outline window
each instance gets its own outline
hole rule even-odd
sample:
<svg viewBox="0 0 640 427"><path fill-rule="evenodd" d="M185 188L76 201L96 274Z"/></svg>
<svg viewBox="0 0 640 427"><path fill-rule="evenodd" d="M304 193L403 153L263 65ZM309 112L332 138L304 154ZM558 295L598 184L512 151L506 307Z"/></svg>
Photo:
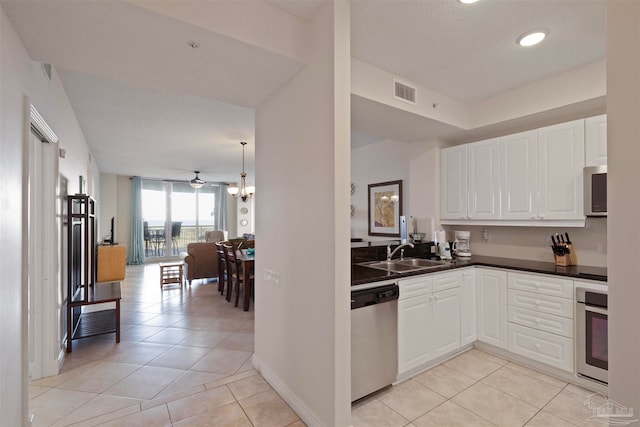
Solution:
<svg viewBox="0 0 640 427"><path fill-rule="evenodd" d="M205 241L205 232L216 229L222 229L226 221L226 212L221 207L221 194L223 190L220 185L208 183L200 189L194 189L188 183L167 181L142 180L142 214L144 226L145 257L174 257L185 251L187 244L192 242Z"/></svg>

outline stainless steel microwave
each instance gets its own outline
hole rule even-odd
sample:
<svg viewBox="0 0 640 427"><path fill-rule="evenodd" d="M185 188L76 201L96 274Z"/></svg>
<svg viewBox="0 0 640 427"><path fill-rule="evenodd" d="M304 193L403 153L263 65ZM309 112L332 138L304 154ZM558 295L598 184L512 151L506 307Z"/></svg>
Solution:
<svg viewBox="0 0 640 427"><path fill-rule="evenodd" d="M607 217L607 166L601 166L585 167L583 175L584 179L584 214L588 217Z"/></svg>

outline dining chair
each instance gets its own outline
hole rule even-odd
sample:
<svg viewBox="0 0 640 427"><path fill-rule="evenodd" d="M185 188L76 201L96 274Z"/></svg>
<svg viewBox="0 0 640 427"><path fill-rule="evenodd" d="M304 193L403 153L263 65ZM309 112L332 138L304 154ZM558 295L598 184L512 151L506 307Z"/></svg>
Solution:
<svg viewBox="0 0 640 427"><path fill-rule="evenodd" d="M149 230L148 221L143 221L143 230L145 246L145 256L149 256L149 243L153 244L151 234Z"/></svg>
<svg viewBox="0 0 640 427"><path fill-rule="evenodd" d="M236 254L236 249L231 245L224 245L230 273L229 276L230 283L235 283L235 307L237 307L239 303L239 299L240 291L244 286L243 279L243 273L241 269L241 264ZM232 286L229 286L229 290L227 294L227 301L230 301L231 297L231 292ZM253 281L253 275L251 275L249 280Z"/></svg>
<svg viewBox="0 0 640 427"><path fill-rule="evenodd" d="M229 276L227 271L227 267L226 252L224 246L226 242L215 242L216 247L216 251L218 255L218 290L223 296L224 294L225 283L230 281L228 280Z"/></svg>
<svg viewBox="0 0 640 427"><path fill-rule="evenodd" d="M153 244L154 248L154 252L156 256L160 256L164 254L165 238L165 233L164 229L159 229L153 230L152 239Z"/></svg>
<svg viewBox="0 0 640 427"><path fill-rule="evenodd" d="M240 249L245 248L246 239L239 237L240 238L236 238L228 239L229 244L231 244L236 250Z"/></svg>

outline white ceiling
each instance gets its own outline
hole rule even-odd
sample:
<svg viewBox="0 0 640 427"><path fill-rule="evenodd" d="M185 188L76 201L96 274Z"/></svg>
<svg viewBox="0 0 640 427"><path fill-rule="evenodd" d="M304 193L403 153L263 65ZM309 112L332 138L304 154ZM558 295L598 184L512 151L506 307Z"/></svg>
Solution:
<svg viewBox="0 0 640 427"><path fill-rule="evenodd" d="M352 56L361 60L467 103L485 98L528 83L552 76L576 67L603 59L605 55L605 16L606 2L602 0L483 0L467 6L455 0L428 0L424 1L404 0L357 0L351 3L351 20ZM538 46L526 49L516 45L516 39L525 32L543 27L549 30L548 38Z"/></svg>
<svg viewBox="0 0 640 427"><path fill-rule="evenodd" d="M62 81L82 129L102 172L189 180L197 168L205 180L237 181L241 166L241 140L247 140L247 172L253 177L254 108L304 66L301 58L189 22L183 15L179 18L125 1L88 2L71 0L42 1L32 0L1 0L2 5L34 61L53 63ZM470 6L451 0L353 0L351 10L351 52L354 57L463 102L468 103L605 58L605 0L482 0ZM453 128L353 96L354 145L388 138L409 141L453 133ZM324 0L254 0L252 4L274 8L302 28ZM543 27L551 30L548 38L540 46L525 50L515 45L515 39L526 30ZM155 2L173 12L189 5L211 13L223 3L188 0ZM197 40L201 47L194 51L187 46L188 40Z"/></svg>

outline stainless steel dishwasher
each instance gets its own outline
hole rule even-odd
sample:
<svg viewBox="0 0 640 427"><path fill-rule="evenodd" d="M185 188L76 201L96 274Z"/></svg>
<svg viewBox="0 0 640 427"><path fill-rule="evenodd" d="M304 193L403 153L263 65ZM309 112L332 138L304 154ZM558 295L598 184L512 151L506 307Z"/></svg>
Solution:
<svg viewBox="0 0 640 427"><path fill-rule="evenodd" d="M370 288L351 292L351 400L354 401L392 384L396 380L397 372L397 308L399 292L398 285L394 282L381 282L380 284Z"/></svg>

